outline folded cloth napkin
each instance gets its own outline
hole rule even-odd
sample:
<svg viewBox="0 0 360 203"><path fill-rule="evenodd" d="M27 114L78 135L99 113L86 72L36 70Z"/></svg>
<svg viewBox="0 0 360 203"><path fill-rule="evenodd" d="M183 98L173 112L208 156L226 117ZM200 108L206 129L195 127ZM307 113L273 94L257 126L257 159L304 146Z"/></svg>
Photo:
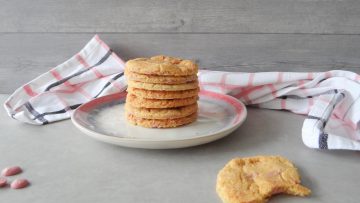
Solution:
<svg viewBox="0 0 360 203"><path fill-rule="evenodd" d="M314 73L274 72L245 73L241 72L225 72L201 70L199 74L199 82L201 89L230 95L240 100L246 104L261 108L287 110L299 114L307 115L302 128L302 137L305 145L312 148L360 150L360 132L359 128L360 114L360 76L354 72L336 70L332 71ZM7 100L4 105L8 115L17 120L28 123L38 125L47 124L56 121L69 118L72 111L82 104L98 97L124 91L127 85L123 75L124 63L96 34L80 52L65 62L38 77L16 90Z"/></svg>

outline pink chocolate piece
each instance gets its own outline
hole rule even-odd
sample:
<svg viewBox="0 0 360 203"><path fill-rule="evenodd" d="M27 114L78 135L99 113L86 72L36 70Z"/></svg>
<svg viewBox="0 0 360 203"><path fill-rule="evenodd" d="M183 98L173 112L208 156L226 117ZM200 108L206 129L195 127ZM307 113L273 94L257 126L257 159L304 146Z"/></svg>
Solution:
<svg viewBox="0 0 360 203"><path fill-rule="evenodd" d="M22 169L18 166L11 166L13 167L8 167L4 169L3 169L1 174L4 176L11 176L16 175L22 172Z"/></svg>
<svg viewBox="0 0 360 203"><path fill-rule="evenodd" d="M24 188L28 186L30 184L28 180L24 179L17 179L13 181L10 186L11 186L12 189L19 189Z"/></svg>
<svg viewBox="0 0 360 203"><path fill-rule="evenodd" d="M0 177L0 187L5 187L7 184L7 179L2 177Z"/></svg>

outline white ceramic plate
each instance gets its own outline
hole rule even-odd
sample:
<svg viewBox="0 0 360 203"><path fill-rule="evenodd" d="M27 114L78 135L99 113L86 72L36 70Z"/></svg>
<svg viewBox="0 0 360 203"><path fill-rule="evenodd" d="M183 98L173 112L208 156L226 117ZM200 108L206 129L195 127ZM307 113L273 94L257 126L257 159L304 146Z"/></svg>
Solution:
<svg viewBox="0 0 360 203"><path fill-rule="evenodd" d="M134 126L126 122L124 114L124 101L126 97L126 93L122 93L101 97L84 104L75 110L72 116L72 121L76 127L86 134L98 140L109 143L121 146L138 148L159 149L180 148L194 146L214 141L219 139L231 133L243 123L247 115L246 106L234 98L229 96L210 92L200 92L199 97L199 115L196 122L181 127L165 129L151 129L138 126Z"/></svg>

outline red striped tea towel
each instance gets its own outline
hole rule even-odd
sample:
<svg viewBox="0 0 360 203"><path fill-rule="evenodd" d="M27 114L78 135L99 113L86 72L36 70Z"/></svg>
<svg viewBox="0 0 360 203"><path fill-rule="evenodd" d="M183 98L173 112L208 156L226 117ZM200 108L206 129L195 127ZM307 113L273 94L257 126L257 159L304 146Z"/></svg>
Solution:
<svg viewBox="0 0 360 203"><path fill-rule="evenodd" d="M125 90L127 86L123 77L124 63L96 34L80 52L68 60L36 78L18 89L8 98L4 105L8 115L17 120L31 124L40 125L49 123L60 120L67 119L71 116L71 112L83 103L87 102L95 98Z"/></svg>
<svg viewBox="0 0 360 203"><path fill-rule="evenodd" d="M327 72L313 73L273 72L252 73L207 71L202 69L199 74L199 80L201 89L230 95L235 97L247 104L261 108L287 110L299 114L307 115L302 130L302 137L305 145L312 148L360 150L360 131L359 127L360 115L360 76L354 72L336 70ZM127 85L123 75L124 62L96 35L80 52L62 64L41 75L15 91L4 104L7 113L14 119L31 124L41 125L68 118L73 110L83 103L98 97L119 92L125 91Z"/></svg>

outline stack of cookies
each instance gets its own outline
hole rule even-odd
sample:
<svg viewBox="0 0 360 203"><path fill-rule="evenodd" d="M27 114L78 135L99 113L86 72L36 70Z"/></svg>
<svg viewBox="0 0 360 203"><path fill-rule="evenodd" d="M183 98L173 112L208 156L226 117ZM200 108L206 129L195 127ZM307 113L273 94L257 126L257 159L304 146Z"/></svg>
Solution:
<svg viewBox="0 0 360 203"><path fill-rule="evenodd" d="M149 58L140 58L129 60L126 64L125 73L128 83L128 94L126 100L125 108L127 120L132 124L150 128L170 128L188 124L196 120L198 107L197 103L199 90L197 76L198 69L197 64L190 60L185 60L178 58L160 55Z"/></svg>

